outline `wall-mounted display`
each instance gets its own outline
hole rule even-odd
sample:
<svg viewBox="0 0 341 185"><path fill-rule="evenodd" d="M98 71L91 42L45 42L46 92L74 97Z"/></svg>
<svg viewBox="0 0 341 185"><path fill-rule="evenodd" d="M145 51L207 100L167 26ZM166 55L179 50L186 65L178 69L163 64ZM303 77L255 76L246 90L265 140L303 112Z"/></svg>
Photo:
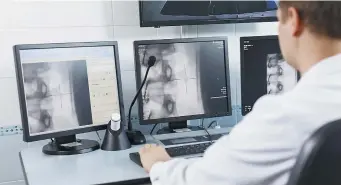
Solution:
<svg viewBox="0 0 341 185"><path fill-rule="evenodd" d="M175 1L171 0L147 1L142 0L139 2L140 20L140 27L152 27L169 26L188 25L211 24L234 23L259 22L266 22L277 21L276 12L278 6L276 1L271 1L267 0L261 1Z"/></svg>

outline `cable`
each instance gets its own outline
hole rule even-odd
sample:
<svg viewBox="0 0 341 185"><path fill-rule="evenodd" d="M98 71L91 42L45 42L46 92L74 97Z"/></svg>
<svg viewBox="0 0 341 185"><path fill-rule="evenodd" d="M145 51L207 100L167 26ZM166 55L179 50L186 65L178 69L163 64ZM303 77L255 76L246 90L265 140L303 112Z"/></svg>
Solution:
<svg viewBox="0 0 341 185"><path fill-rule="evenodd" d="M150 134L151 136L154 130L158 124L154 124L154 125L151 131L150 130Z"/></svg>
<svg viewBox="0 0 341 185"><path fill-rule="evenodd" d="M201 119L201 121L202 127L200 127L204 129L204 130L207 134L208 138L211 144L212 142L212 140L211 136L207 130L203 125L204 119Z"/></svg>
<svg viewBox="0 0 341 185"><path fill-rule="evenodd" d="M100 141L102 140L98 132L99 131L95 131Z"/></svg>
<svg viewBox="0 0 341 185"><path fill-rule="evenodd" d="M202 127L205 131L206 132L209 139L210 143L212 143L212 139L210 134L209 133L206 128Z"/></svg>
<svg viewBox="0 0 341 185"><path fill-rule="evenodd" d="M207 128L210 128L215 122L217 126L217 121L215 120L213 121L209 124Z"/></svg>

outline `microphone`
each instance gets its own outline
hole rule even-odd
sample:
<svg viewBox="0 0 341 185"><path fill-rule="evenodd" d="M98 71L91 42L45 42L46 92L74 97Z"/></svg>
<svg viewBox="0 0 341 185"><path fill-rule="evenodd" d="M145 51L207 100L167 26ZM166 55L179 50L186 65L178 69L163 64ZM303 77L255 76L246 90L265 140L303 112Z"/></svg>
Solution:
<svg viewBox="0 0 341 185"><path fill-rule="evenodd" d="M156 59L156 57L154 56L150 56L148 60L148 66L143 80L134 98L133 99L131 104L129 108L128 119L128 126L127 135L129 140L131 144L137 145L138 144L142 144L146 142L146 140L144 136L141 131L135 130L133 130L131 120L131 114L132 108L136 101L146 81L150 68L155 65Z"/></svg>
<svg viewBox="0 0 341 185"><path fill-rule="evenodd" d="M150 56L148 62L148 68L149 68L153 66L154 66L154 65L156 61L156 57L154 56Z"/></svg>

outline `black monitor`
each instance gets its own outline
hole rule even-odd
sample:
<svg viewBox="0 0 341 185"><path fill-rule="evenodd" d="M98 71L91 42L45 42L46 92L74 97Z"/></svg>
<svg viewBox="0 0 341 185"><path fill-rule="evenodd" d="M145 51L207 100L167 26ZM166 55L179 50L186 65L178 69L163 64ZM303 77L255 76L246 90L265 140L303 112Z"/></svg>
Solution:
<svg viewBox="0 0 341 185"><path fill-rule="evenodd" d="M150 27L171 26L188 25L211 24L241 23L252 22L268 22L277 21L276 12L278 8L277 1L271 0L245 1L210 1L202 0L198 1L178 0L160 0L156 1L152 0L139 0L140 24L141 27Z"/></svg>
<svg viewBox="0 0 341 185"><path fill-rule="evenodd" d="M44 152L50 154L65 154L69 151L81 153L99 148L98 142L89 140L76 140L76 134L105 129L113 113L119 113L123 121L125 118L123 104L117 43L110 41L108 42L69 43L15 45L14 50L16 61L16 68L18 88L24 137L24 141L29 142L47 139L54 138L52 142L44 147Z"/></svg>
<svg viewBox="0 0 341 185"><path fill-rule="evenodd" d="M156 59L156 63L150 70L145 84L139 97L139 104L138 108L140 117L140 124L170 123L170 128L180 128L187 127L187 120L231 115L231 100L230 91L229 68L227 50L227 38L197 38L193 39L174 39L158 40L134 41L137 89L139 88L146 72L148 65L148 60L153 55Z"/></svg>
<svg viewBox="0 0 341 185"><path fill-rule="evenodd" d="M241 97L242 115L244 116L252 110L253 106L257 99L266 94L281 94L293 88L297 82L299 76L296 70L287 63L282 56L278 40L278 36L256 36L252 37L240 37L241 65Z"/></svg>

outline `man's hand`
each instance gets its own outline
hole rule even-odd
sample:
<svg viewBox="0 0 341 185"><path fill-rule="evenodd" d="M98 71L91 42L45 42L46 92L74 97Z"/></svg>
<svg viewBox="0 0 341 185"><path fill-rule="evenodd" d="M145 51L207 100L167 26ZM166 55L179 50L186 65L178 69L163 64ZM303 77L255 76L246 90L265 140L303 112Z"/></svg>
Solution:
<svg viewBox="0 0 341 185"><path fill-rule="evenodd" d="M139 151L141 162L145 170L149 173L153 165L158 162L164 162L170 160L171 158L163 147L152 144L147 144Z"/></svg>

